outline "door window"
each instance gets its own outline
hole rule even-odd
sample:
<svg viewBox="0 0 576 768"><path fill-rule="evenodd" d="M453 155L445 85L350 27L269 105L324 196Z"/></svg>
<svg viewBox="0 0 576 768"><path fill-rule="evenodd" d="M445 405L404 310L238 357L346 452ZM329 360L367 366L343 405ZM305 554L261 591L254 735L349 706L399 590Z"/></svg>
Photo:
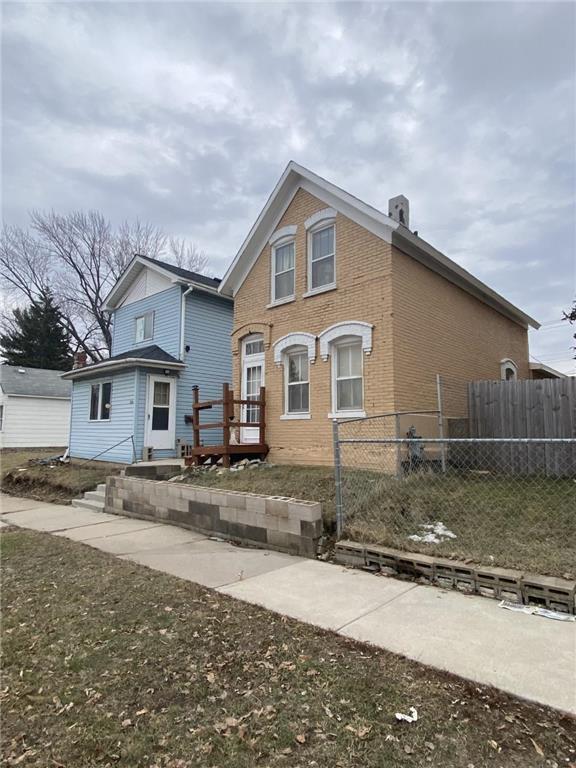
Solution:
<svg viewBox="0 0 576 768"><path fill-rule="evenodd" d="M259 400L260 394L260 388L262 385L262 365L253 365L246 368L246 400ZM246 406L246 422L251 423L258 423L259 419L259 412L260 406L250 404Z"/></svg>
<svg viewBox="0 0 576 768"><path fill-rule="evenodd" d="M170 392L170 383L163 381L154 381L152 416L152 429L156 431L165 431L169 429Z"/></svg>

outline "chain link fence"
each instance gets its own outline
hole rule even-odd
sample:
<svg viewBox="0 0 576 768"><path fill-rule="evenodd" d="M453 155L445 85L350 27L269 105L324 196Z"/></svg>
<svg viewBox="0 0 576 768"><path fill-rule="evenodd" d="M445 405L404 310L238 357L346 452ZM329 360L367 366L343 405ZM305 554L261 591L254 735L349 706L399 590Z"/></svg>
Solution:
<svg viewBox="0 0 576 768"><path fill-rule="evenodd" d="M443 430L450 432L449 423L438 411L389 415L334 423L334 447L337 494L337 529L340 537L434 555L558 576L574 575L576 568L576 439L502 439L452 438L443 436Z"/></svg>

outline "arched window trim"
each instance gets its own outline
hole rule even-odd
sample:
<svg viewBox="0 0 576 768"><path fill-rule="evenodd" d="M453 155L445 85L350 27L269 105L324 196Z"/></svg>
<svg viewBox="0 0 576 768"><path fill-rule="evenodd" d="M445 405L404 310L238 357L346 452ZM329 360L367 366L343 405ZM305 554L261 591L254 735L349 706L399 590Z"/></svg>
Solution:
<svg viewBox="0 0 576 768"><path fill-rule="evenodd" d="M355 337L360 337L364 354L369 355L372 350L372 333L373 325L360 321L349 321L335 324L327 328L319 335L320 349L320 356L324 361L328 360L331 350L331 344L340 338L348 336Z"/></svg>
<svg viewBox="0 0 576 768"><path fill-rule="evenodd" d="M314 363L316 358L316 337L312 334L304 332L293 332L277 340L273 345L274 353L274 361L276 365L283 365L283 353L291 348L296 346L303 347L307 350L308 358L310 363Z"/></svg>
<svg viewBox="0 0 576 768"><path fill-rule="evenodd" d="M508 380L512 380L514 381L518 379L518 366L513 360L509 358L505 358L500 361L500 371L501 379L505 381ZM506 372L508 370L512 370L514 375L512 379L507 379Z"/></svg>

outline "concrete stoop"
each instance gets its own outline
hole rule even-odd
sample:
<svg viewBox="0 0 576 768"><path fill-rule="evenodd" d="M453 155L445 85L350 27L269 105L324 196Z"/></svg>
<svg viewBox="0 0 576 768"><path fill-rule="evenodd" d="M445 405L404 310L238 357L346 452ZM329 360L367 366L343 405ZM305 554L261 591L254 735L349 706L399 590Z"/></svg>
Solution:
<svg viewBox="0 0 576 768"><path fill-rule="evenodd" d="M105 496L106 484L104 483L98 485L94 491L89 491L85 492L84 496L80 498L72 500L72 506L78 508L87 509L98 512L103 512L105 504Z"/></svg>

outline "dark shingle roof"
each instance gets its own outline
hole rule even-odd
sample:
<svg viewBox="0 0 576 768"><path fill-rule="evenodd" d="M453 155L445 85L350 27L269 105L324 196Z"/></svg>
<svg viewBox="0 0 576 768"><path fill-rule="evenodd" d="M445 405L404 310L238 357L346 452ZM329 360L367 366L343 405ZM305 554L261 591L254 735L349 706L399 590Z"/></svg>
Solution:
<svg viewBox="0 0 576 768"><path fill-rule="evenodd" d="M131 358L135 358L154 361L170 363L179 363L181 361L171 355L155 344L149 346L136 348L113 356L102 362L109 362Z"/></svg>
<svg viewBox="0 0 576 768"><path fill-rule="evenodd" d="M153 264L156 264L166 270L188 281L193 282L213 288L217 289L221 281L219 278L212 278L196 272L190 271L166 262L146 256L139 255L139 257Z"/></svg>
<svg viewBox="0 0 576 768"><path fill-rule="evenodd" d="M4 393L10 395L21 395L41 397L64 398L71 398L71 383L61 379L62 371L47 369L35 369L22 366L11 366L3 363L0 367L0 384Z"/></svg>

